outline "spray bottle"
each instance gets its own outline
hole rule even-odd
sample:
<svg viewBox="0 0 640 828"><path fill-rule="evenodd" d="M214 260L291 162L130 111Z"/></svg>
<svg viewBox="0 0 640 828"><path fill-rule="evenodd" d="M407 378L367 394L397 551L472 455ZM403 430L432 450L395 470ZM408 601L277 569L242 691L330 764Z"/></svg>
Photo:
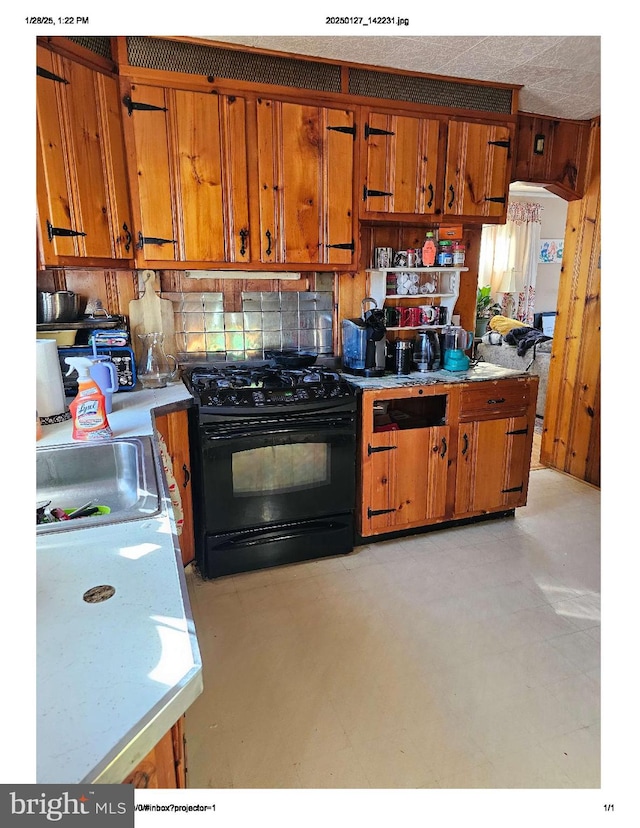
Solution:
<svg viewBox="0 0 640 828"><path fill-rule="evenodd" d="M73 419L73 429L72 436L74 440L85 441L99 441L112 438L112 431L108 421L104 395L90 373L93 364L92 360L85 357L68 357L64 359L70 367L67 376L75 369L78 374L78 393L73 402L69 406Z"/></svg>

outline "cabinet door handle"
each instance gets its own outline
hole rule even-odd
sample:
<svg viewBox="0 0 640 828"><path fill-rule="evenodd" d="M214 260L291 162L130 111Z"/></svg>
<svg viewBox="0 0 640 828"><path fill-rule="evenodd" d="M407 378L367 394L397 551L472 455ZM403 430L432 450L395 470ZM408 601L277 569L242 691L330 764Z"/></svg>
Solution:
<svg viewBox="0 0 640 828"><path fill-rule="evenodd" d="M490 405L496 404L500 404L505 402L505 397L500 397L502 398L491 399L487 400L487 404Z"/></svg>
<svg viewBox="0 0 640 828"><path fill-rule="evenodd" d="M246 251L246 247L245 245L249 230L245 229L241 229L239 233L241 241L240 255L245 257Z"/></svg>
<svg viewBox="0 0 640 828"><path fill-rule="evenodd" d="M190 472L186 464L183 464L182 468L184 477L183 482L183 488L186 488L190 480Z"/></svg>
<svg viewBox="0 0 640 828"><path fill-rule="evenodd" d="M446 438L443 437L441 443L442 449L441 447L440 457L443 458L445 457L447 450L447 445Z"/></svg>
<svg viewBox="0 0 640 828"><path fill-rule="evenodd" d="M453 185L450 185L448 189L451 194L451 197L449 202L448 203L448 208L450 208L453 206L455 199L455 191Z"/></svg>
<svg viewBox="0 0 640 828"><path fill-rule="evenodd" d="M463 457L466 453L467 453L469 445L468 435L464 432L463 437L464 445L461 453Z"/></svg>
<svg viewBox="0 0 640 828"><path fill-rule="evenodd" d="M434 197L434 189L432 184L430 183L428 186L429 194L430 192L429 201L427 202L427 206L430 207L432 206Z"/></svg>
<svg viewBox="0 0 640 828"><path fill-rule="evenodd" d="M266 237L268 242L268 246L266 251L265 252L267 256L270 256L272 252L271 244L272 242L272 235L271 233L268 229L265 234Z"/></svg>
<svg viewBox="0 0 640 828"><path fill-rule="evenodd" d="M127 253L130 249L132 241L132 235L126 223L123 224L123 229L125 236L125 244L124 246Z"/></svg>

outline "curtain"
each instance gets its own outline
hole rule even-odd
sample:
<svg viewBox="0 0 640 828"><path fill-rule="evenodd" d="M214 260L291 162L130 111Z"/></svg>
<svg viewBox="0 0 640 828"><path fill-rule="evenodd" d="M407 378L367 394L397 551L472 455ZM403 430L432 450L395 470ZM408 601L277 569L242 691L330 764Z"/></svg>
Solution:
<svg viewBox="0 0 640 828"><path fill-rule="evenodd" d="M491 285L491 295L502 305L503 314L529 325L533 325L538 252L539 248L542 204L530 202L512 202L508 207L506 225L485 225L482 230L479 272L479 286Z"/></svg>

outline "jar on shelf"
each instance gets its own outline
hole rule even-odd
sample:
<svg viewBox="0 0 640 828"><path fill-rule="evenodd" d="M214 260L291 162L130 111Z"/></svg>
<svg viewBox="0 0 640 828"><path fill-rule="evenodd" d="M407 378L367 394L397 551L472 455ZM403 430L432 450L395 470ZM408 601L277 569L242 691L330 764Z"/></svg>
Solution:
<svg viewBox="0 0 640 828"><path fill-rule="evenodd" d="M407 249L407 268L417 268L421 267L422 263L422 253L421 249Z"/></svg>
<svg viewBox="0 0 640 828"><path fill-rule="evenodd" d="M458 266L464 265L465 259L466 249L465 244L461 241L454 241L453 244L452 257L453 255L453 265Z"/></svg>
<svg viewBox="0 0 640 828"><path fill-rule="evenodd" d="M438 258L437 260L438 266L449 266L453 265L453 253L451 241L445 240L438 241Z"/></svg>

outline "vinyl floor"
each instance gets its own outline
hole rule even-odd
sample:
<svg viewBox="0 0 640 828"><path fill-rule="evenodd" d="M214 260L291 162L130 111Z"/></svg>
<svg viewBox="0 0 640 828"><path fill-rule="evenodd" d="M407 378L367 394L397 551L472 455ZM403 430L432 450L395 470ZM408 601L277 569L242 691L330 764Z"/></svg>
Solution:
<svg viewBox="0 0 640 828"><path fill-rule="evenodd" d="M512 517L358 547L348 555L206 581L188 567L187 580L202 657L205 690L186 714L189 785L193 788L378 788L597 788L600 784L600 491L549 468L531 472L529 503Z"/></svg>

